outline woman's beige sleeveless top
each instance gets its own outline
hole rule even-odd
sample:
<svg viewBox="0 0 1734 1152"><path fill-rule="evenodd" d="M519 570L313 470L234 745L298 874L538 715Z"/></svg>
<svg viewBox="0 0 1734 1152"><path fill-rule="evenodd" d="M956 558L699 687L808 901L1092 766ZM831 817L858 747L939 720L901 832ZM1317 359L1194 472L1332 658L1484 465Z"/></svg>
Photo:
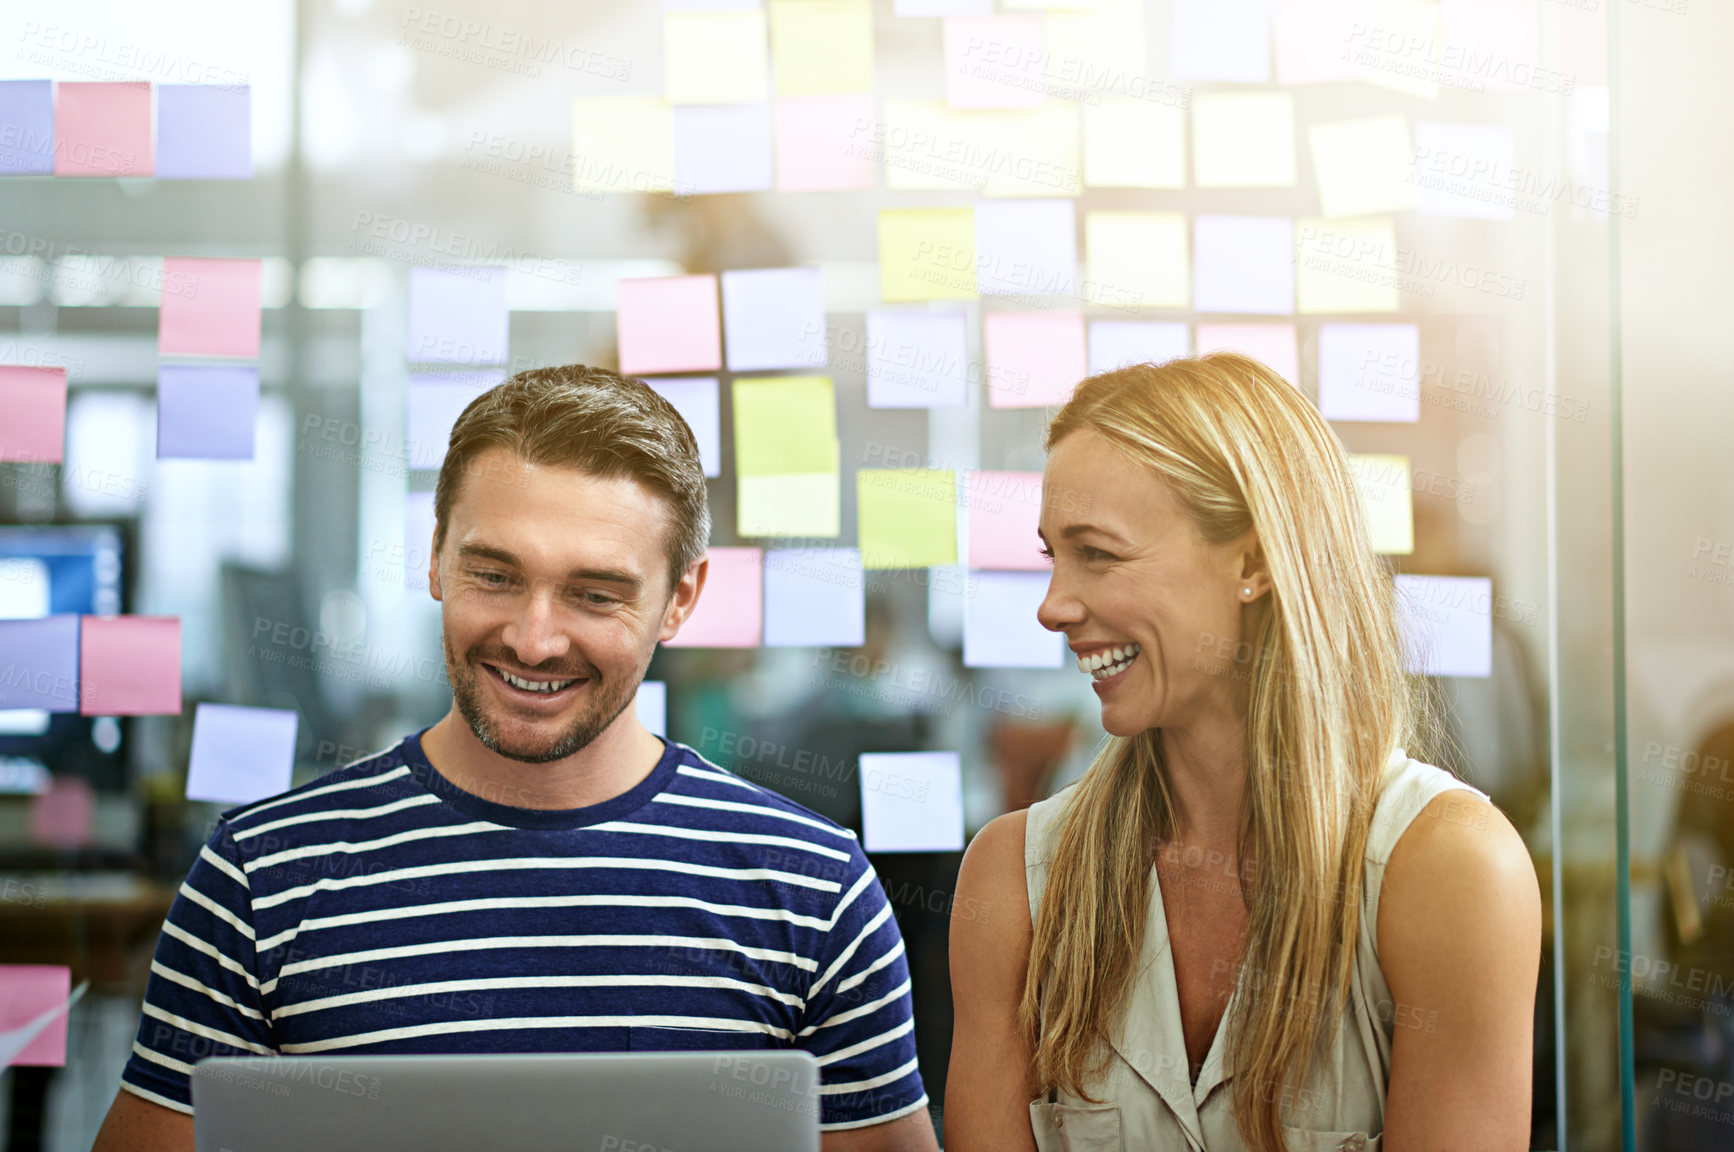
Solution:
<svg viewBox="0 0 1734 1152"><path fill-rule="evenodd" d="M1152 878L1144 942L1125 1014L1111 1034L1113 1049L1104 1081L1088 1086L1104 1102L1096 1106L1060 1091L1030 1104L1032 1125L1039 1152L1246 1152L1232 1109L1232 1071L1226 1052L1227 1022L1240 992L1234 993L1194 1086L1190 1078L1160 885ZM1385 767L1366 854L1365 895L1350 998L1327 1061L1313 1071L1304 1088L1288 1091L1281 1110L1288 1152L1377 1152L1380 1145L1395 1025L1428 1028L1430 1021L1407 1006L1395 1006L1377 960L1376 933L1378 900L1385 866L1401 834L1434 796L1456 788L1486 796L1439 768L1410 759L1400 748ZM1074 785L1028 809L1024 860L1033 921L1047 880L1050 835Z"/></svg>

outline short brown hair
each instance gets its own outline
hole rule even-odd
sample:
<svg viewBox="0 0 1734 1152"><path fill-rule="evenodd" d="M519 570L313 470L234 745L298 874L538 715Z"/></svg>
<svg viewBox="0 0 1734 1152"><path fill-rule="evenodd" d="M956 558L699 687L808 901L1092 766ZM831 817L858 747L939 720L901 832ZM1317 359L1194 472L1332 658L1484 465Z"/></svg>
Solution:
<svg viewBox="0 0 1734 1152"><path fill-rule="evenodd" d="M569 365L521 371L469 403L454 425L435 489L435 554L439 553L463 476L481 454L494 447L509 447L523 463L572 467L602 479L632 478L663 497L669 506L671 526L666 539L671 591L687 569L707 551L710 523L705 476L693 431L672 404L642 381L601 368Z"/></svg>

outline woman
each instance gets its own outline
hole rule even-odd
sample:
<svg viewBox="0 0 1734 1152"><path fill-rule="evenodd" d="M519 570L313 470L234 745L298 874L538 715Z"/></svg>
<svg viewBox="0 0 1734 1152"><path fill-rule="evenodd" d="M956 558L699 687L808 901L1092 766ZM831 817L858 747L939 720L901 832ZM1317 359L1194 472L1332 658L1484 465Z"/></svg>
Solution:
<svg viewBox="0 0 1734 1152"><path fill-rule="evenodd" d="M1390 574L1371 551L1342 446L1309 401L1264 365L1221 353L1089 377L1049 426L1040 534L1054 574L1038 615L1090 669L1109 737L1082 780L1048 800L991 821L969 845L958 881L958 903L989 912L952 921L951 957L956 1019L945 1116L947 1152L1155 1149L1405 1152L1528 1148L1533 1008L1540 949L1540 891L1522 838L1481 793L1406 755L1422 728L1421 688L1405 674Z"/></svg>

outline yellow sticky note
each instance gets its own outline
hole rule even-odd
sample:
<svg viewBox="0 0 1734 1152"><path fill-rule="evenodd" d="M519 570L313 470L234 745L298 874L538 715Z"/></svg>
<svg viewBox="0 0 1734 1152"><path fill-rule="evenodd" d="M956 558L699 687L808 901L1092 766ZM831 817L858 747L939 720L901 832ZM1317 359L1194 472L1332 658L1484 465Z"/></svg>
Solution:
<svg viewBox="0 0 1734 1152"><path fill-rule="evenodd" d="M1291 93L1279 92L1225 92L1199 93L1193 101L1194 182L1200 188L1258 187L1263 188L1292 187L1296 182L1294 101Z"/></svg>
<svg viewBox="0 0 1734 1152"><path fill-rule="evenodd" d="M1374 553L1406 555L1414 551L1414 540L1410 460L1403 455L1362 455L1350 454L1347 461L1359 489L1371 546Z"/></svg>
<svg viewBox="0 0 1734 1152"><path fill-rule="evenodd" d="M771 0L770 23L773 68L778 96L869 92L873 90L874 68L873 29L870 0Z"/></svg>
<svg viewBox="0 0 1734 1152"><path fill-rule="evenodd" d="M1400 276L1394 226L1389 216L1342 220L1307 218L1296 221L1296 302L1300 313L1344 313L1393 312L1398 309Z"/></svg>
<svg viewBox="0 0 1734 1152"><path fill-rule="evenodd" d="M1043 50L1047 59L1044 70L1050 94L1088 99L1120 84L1147 81L1150 76L1145 19L1146 0L1100 0L1091 6L1050 12L1043 18ZM1002 0L1002 10L1014 8Z"/></svg>
<svg viewBox="0 0 1734 1152"><path fill-rule="evenodd" d="M733 383L735 465L740 476L833 473L839 468L835 394L831 378L818 376L782 376L774 377L737 378Z"/></svg>
<svg viewBox="0 0 1734 1152"><path fill-rule="evenodd" d="M1416 206L1415 155L1406 116L1398 114L1312 125L1308 131L1323 216L1332 218L1411 210Z"/></svg>
<svg viewBox="0 0 1734 1152"><path fill-rule="evenodd" d="M668 13L664 19L664 57L665 97L670 104L752 104L766 99L768 64L766 23L763 10L738 11L697 11Z"/></svg>
<svg viewBox="0 0 1734 1152"><path fill-rule="evenodd" d="M1043 106L1029 110L982 113L987 151L987 177L983 193L991 197L1068 197L1080 194L1080 120L1077 102L1070 100L1051 100Z"/></svg>
<svg viewBox="0 0 1734 1152"><path fill-rule="evenodd" d="M737 533L746 537L780 536L835 537L840 534L840 471L737 476Z"/></svg>
<svg viewBox="0 0 1734 1152"><path fill-rule="evenodd" d="M943 100L888 99L882 102L883 131L873 145L884 165L886 188L898 190L967 190L980 188L987 180L982 113L952 110Z"/></svg>
<svg viewBox="0 0 1734 1152"><path fill-rule="evenodd" d="M950 470L912 469L862 469L857 472L858 541L864 569L911 568L957 563L955 473Z"/></svg>
<svg viewBox="0 0 1734 1152"><path fill-rule="evenodd" d="M1085 236L1087 271L1086 299L1109 303L1120 303L1128 307L1187 307L1190 302L1191 275L1188 245L1188 220L1185 213L1114 211L1098 211L1085 214Z"/></svg>
<svg viewBox="0 0 1734 1152"><path fill-rule="evenodd" d="M882 297L887 303L941 299L968 299L977 297L973 209L963 208L884 210L879 215L879 255Z"/></svg>
<svg viewBox="0 0 1734 1152"><path fill-rule="evenodd" d="M1185 187L1185 114L1182 108L1124 96L1103 96L1100 103L1083 105L1083 182L1088 186L1179 189Z"/></svg>
<svg viewBox="0 0 1734 1152"><path fill-rule="evenodd" d="M573 161L575 190L582 192L669 192L673 189L673 137L671 108L664 100L635 97L577 98L574 103Z"/></svg>

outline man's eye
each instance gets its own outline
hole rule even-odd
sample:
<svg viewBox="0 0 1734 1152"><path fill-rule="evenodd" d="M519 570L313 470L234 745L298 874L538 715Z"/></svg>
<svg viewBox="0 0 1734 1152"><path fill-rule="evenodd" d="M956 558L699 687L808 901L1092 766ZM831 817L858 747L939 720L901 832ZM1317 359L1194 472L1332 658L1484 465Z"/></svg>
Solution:
<svg viewBox="0 0 1734 1152"><path fill-rule="evenodd" d="M598 593L583 593L582 597L586 603L597 606L604 606L618 604L617 598Z"/></svg>
<svg viewBox="0 0 1734 1152"><path fill-rule="evenodd" d="M478 573L476 577L479 582L491 587L502 587L509 581L509 577L503 573L492 571Z"/></svg>

